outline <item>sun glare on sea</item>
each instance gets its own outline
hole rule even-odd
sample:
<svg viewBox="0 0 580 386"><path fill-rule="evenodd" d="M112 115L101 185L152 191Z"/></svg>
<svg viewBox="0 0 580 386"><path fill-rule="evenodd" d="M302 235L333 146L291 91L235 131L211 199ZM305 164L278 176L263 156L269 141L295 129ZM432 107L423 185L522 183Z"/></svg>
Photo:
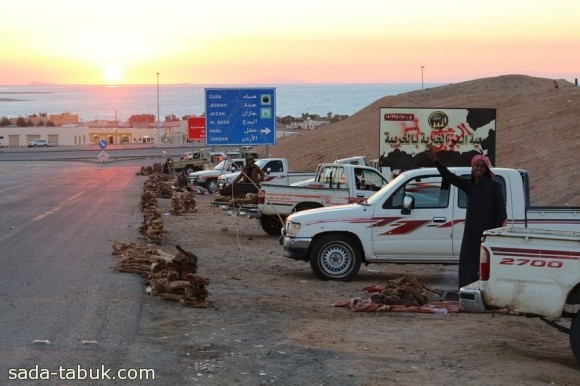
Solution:
<svg viewBox="0 0 580 386"><path fill-rule="evenodd" d="M122 70L117 66L110 65L110 66L105 67L103 71L103 77L106 84L111 85L118 85L121 79L122 75Z"/></svg>

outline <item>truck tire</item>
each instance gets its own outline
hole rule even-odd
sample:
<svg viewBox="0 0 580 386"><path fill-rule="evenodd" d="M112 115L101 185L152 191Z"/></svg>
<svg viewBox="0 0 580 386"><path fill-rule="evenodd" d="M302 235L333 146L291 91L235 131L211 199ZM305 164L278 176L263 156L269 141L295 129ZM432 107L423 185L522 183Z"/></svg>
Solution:
<svg viewBox="0 0 580 386"><path fill-rule="evenodd" d="M313 243L310 255L310 266L315 275L322 280L348 281L354 278L360 269L362 252L352 236L341 233L326 234Z"/></svg>
<svg viewBox="0 0 580 386"><path fill-rule="evenodd" d="M197 171L196 168L191 165L186 165L185 168L185 170L187 174L188 175L196 171Z"/></svg>
<svg viewBox="0 0 580 386"><path fill-rule="evenodd" d="M217 190L218 186L217 185L217 179L213 178L212 179L208 179L205 184L205 188L211 193L213 193Z"/></svg>
<svg viewBox="0 0 580 386"><path fill-rule="evenodd" d="M580 312L578 312L573 318L569 334L570 345L573 353L578 362L580 359Z"/></svg>
<svg viewBox="0 0 580 386"><path fill-rule="evenodd" d="M278 217L273 215L267 216L262 215L260 218L260 224L263 230L269 235L276 236L280 236L283 225L280 221Z"/></svg>

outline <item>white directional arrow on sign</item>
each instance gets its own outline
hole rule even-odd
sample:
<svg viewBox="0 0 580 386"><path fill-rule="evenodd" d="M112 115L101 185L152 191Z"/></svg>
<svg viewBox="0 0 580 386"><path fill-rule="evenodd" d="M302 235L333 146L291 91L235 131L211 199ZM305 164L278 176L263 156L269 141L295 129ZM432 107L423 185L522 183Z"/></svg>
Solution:
<svg viewBox="0 0 580 386"><path fill-rule="evenodd" d="M265 128L260 130L261 133L266 135L270 133L272 131L268 128Z"/></svg>

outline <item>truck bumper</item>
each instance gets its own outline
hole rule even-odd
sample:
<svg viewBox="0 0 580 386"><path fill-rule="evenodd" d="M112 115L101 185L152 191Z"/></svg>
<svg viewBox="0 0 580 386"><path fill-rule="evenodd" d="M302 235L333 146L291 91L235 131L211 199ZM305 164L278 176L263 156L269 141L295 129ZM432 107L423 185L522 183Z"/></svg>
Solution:
<svg viewBox="0 0 580 386"><path fill-rule="evenodd" d="M476 312L476 313L485 311L485 305L483 299L481 290L479 288L479 281L466 286L461 288L459 294L459 307L461 311L470 312Z"/></svg>
<svg viewBox="0 0 580 386"><path fill-rule="evenodd" d="M308 253L309 247L311 243L312 239L310 238L297 238L286 236L283 233L280 237L279 242L284 248L284 256L296 260L309 261Z"/></svg>

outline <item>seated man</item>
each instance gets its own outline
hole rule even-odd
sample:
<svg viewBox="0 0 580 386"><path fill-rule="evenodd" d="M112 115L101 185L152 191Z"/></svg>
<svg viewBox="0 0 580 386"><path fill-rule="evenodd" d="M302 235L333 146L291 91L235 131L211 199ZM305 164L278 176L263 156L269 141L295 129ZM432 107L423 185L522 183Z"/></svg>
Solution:
<svg viewBox="0 0 580 386"><path fill-rule="evenodd" d="M219 193L223 195L243 196L247 193L257 193L260 184L266 175L264 171L255 164L255 159L251 156L246 157L246 164L239 175L234 180L231 185L222 189Z"/></svg>
<svg viewBox="0 0 580 386"><path fill-rule="evenodd" d="M248 183L252 183L259 186L262 180L264 179L266 175L264 171L256 165L253 156L249 155L246 160L246 164L242 170L242 171L236 178L233 183L243 182Z"/></svg>

